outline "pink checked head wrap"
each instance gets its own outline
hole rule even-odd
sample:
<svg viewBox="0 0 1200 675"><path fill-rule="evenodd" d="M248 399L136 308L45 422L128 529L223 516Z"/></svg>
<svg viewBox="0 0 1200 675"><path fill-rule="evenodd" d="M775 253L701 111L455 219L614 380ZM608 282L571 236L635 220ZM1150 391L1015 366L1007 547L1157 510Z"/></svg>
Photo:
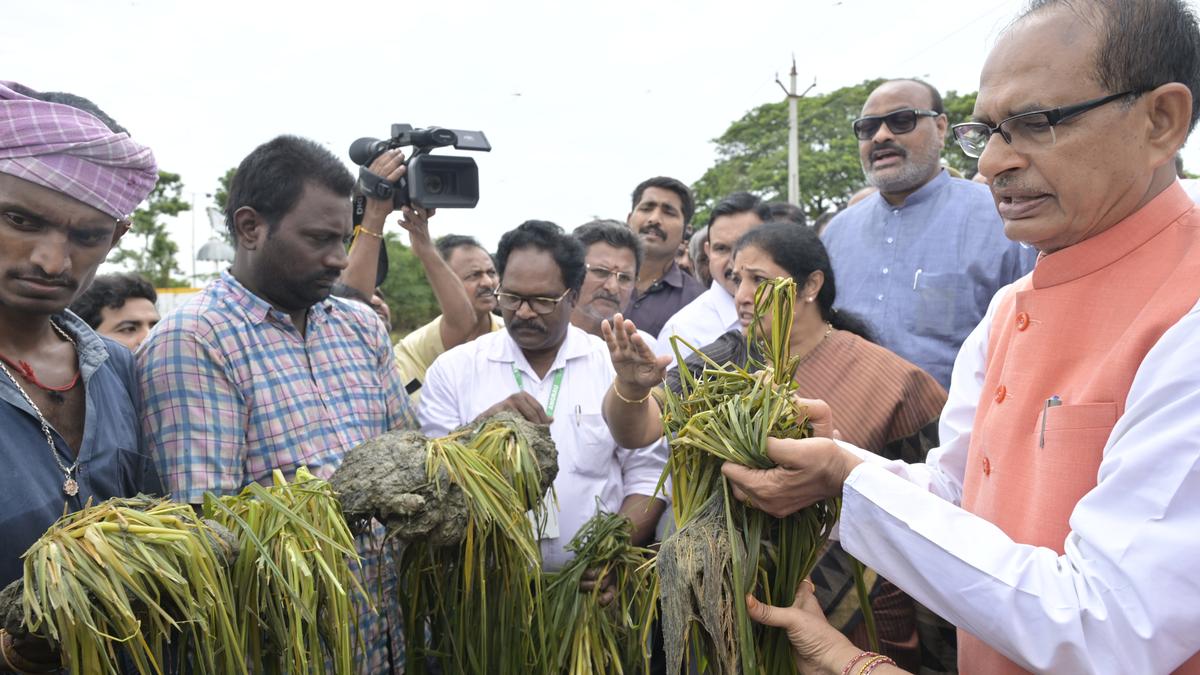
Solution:
<svg viewBox="0 0 1200 675"><path fill-rule="evenodd" d="M157 168L151 149L132 140L128 133L114 133L97 117L73 106L38 100L17 92L14 83L0 81L0 173L9 174L68 195L119 220L127 218L148 195L157 181Z"/></svg>

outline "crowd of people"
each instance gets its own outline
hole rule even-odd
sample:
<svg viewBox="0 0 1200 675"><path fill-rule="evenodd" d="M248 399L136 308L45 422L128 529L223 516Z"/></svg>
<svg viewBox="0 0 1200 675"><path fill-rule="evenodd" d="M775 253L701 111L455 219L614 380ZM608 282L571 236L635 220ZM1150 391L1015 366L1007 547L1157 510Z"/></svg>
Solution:
<svg viewBox="0 0 1200 675"><path fill-rule="evenodd" d="M356 179L339 159L315 142L285 134L262 144L240 162L230 185L224 218L236 251L233 263L192 300L160 318L153 286L132 274L95 275L158 178L153 153L88 99L0 81L0 429L1 586L21 577L21 553L63 513L110 497L149 493L192 504L301 467L329 478L350 448L388 431L410 429L435 437L505 409L548 427L558 449L557 508L539 534L544 566L554 571L571 558L565 544L599 508L629 517L638 546L663 537L670 494L655 490L669 455L660 415L663 388L679 391L680 369L751 361L755 290L767 279L791 278L797 290L789 345L814 437L767 443L776 468L723 467L738 499L780 518L830 496L843 498L839 533L788 608L747 601L752 619L787 630L805 673L1200 672L1200 585L1190 573L1199 554L1200 470L1200 214L1179 176L1178 155L1200 112L1200 29L1182 0L1037 0L1004 31L983 66L973 120L950 129L938 89L913 78L886 81L871 92L852 127L868 187L838 214L810 226L799 209L739 191L719 201L694 233L696 203L686 183L658 175L635 185L624 220L596 220L571 228L531 219L503 233L494 256L473 237L430 235L431 210L405 206L398 217L442 311L432 322L393 342L378 260L393 201L369 198L360 224L350 218ZM403 673L405 652L392 543L376 527L358 537L365 587L377 590L374 610L360 600L361 673ZM47 643L0 629L0 672L55 672L58 660ZM881 653L870 652L848 555L866 564ZM948 137L978 162L979 180L956 178L939 161ZM394 181L406 172L403 153L392 149L374 160L368 170Z"/></svg>

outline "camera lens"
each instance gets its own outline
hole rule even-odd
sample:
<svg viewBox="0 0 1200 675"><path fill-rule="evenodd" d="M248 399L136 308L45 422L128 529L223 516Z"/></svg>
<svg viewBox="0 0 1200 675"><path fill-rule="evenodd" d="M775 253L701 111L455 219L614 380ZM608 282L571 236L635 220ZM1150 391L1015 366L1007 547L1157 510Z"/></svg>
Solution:
<svg viewBox="0 0 1200 675"><path fill-rule="evenodd" d="M424 178L423 185L424 192L427 194L441 194L444 188L444 185L441 177L436 175L429 175Z"/></svg>

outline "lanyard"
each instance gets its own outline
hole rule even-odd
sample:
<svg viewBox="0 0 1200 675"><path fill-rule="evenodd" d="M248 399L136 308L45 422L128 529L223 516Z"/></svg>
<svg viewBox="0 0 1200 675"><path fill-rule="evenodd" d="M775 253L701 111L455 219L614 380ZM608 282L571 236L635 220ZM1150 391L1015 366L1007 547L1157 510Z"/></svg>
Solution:
<svg viewBox="0 0 1200 675"><path fill-rule="evenodd" d="M548 417L553 417L556 408L559 395L565 367L555 370L554 377L548 400L545 406L545 410ZM523 390L523 380L522 375L514 363L512 366L513 375L519 389Z"/></svg>

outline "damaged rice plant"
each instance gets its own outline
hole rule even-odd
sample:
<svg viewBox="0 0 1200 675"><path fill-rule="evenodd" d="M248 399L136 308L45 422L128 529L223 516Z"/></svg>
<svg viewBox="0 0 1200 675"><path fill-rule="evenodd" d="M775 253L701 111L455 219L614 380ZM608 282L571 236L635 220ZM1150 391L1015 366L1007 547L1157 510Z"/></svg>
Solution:
<svg viewBox="0 0 1200 675"><path fill-rule="evenodd" d="M795 297L795 281L778 279L761 284L755 298L756 315L748 338L753 348L747 367L716 363L678 338L671 338L679 365L681 393L666 392L662 419L671 450L660 488L670 478L673 495L673 513L678 531L663 543L657 562L662 594L664 638L669 671L677 673L686 660L699 673L795 673L795 661L785 631L753 624L746 614L745 595L751 592L768 604L789 605L799 584L816 564L839 514L840 499L827 499L780 520L733 499L729 486L719 470L724 460L763 470L775 466L766 453L767 438L805 438L811 434L805 414L794 404L795 372L800 359L788 355ZM681 342L706 361L698 377L689 372L678 349ZM759 335L760 317L770 316L769 335Z"/></svg>
<svg viewBox="0 0 1200 675"><path fill-rule="evenodd" d="M633 523L625 515L599 512L582 526L566 548L576 555L560 572L546 575L543 615L552 656L541 672L577 675L648 673L650 669L648 648L656 595L654 587L657 578L648 559L649 550L631 545ZM585 572L593 570L596 579L608 579L612 592L612 599L604 606L600 600L606 586L598 581L590 592L581 592L580 585Z"/></svg>
<svg viewBox="0 0 1200 675"><path fill-rule="evenodd" d="M25 554L23 582L24 628L57 644L64 668L71 673L123 674L121 660L127 660L139 675L175 672L185 665L189 672L218 675L247 672L234 614L234 595L224 569L237 554L235 545L202 521L190 506L142 496L126 499L112 499L61 517Z"/></svg>
<svg viewBox="0 0 1200 675"><path fill-rule="evenodd" d="M243 551L229 573L238 608L239 638L254 673L329 673L348 675L354 671L356 648L351 639L358 622L351 596L364 592L350 564L358 559L354 541L329 482L313 477L305 467L300 467L290 485L279 470L274 470L271 488L252 482L239 495L218 497L205 494L204 514L235 533Z"/></svg>
<svg viewBox="0 0 1200 675"><path fill-rule="evenodd" d="M375 517L388 528L388 536L403 540L406 545L397 564L405 624L407 672L415 675L430 672L433 663L444 672L522 674L545 672L539 666L547 650L542 624L537 618L542 587L540 553L534 523L545 523L548 493L557 473L557 454L547 428L534 425L513 414L503 413L460 429L443 438L427 439L416 433L385 434L350 451L333 479L351 520Z"/></svg>

